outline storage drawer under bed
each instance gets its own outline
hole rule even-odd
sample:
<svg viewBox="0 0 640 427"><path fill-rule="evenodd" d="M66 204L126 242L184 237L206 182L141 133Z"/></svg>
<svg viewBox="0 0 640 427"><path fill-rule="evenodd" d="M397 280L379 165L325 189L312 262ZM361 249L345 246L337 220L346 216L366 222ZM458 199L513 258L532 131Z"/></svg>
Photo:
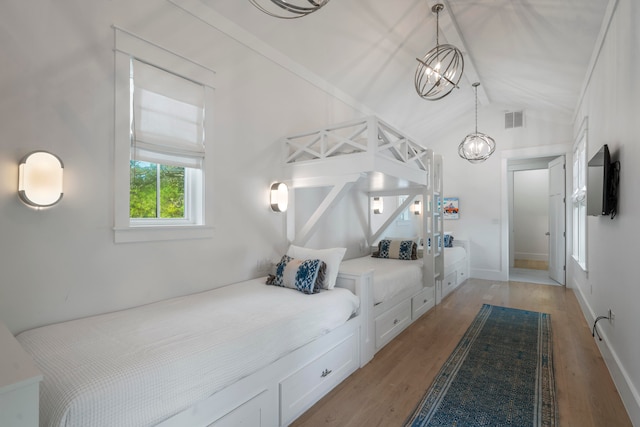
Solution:
<svg viewBox="0 0 640 427"><path fill-rule="evenodd" d="M457 271L453 271L446 276L445 277L443 283L443 296L445 296L449 294L457 285Z"/></svg>
<svg viewBox="0 0 640 427"><path fill-rule="evenodd" d="M359 365L359 336L357 331L346 337L336 345L280 382L280 399L281 423L286 426L312 404L351 374Z"/></svg>
<svg viewBox="0 0 640 427"><path fill-rule="evenodd" d="M418 318L425 313L435 305L434 288L426 288L416 295L412 297L411 303L412 307L412 319L414 320Z"/></svg>
<svg viewBox="0 0 640 427"><path fill-rule="evenodd" d="M405 328L411 321L411 300L407 299L381 315L375 319L376 345L376 348L380 348L385 345Z"/></svg>

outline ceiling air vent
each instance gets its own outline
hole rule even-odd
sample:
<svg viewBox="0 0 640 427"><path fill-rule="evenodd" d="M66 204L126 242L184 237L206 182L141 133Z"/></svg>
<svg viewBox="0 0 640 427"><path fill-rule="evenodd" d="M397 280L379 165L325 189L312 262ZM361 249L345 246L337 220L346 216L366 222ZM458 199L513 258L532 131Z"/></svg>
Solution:
<svg viewBox="0 0 640 427"><path fill-rule="evenodd" d="M519 128L523 126L523 111L517 111L515 112L509 112L505 113L505 129Z"/></svg>

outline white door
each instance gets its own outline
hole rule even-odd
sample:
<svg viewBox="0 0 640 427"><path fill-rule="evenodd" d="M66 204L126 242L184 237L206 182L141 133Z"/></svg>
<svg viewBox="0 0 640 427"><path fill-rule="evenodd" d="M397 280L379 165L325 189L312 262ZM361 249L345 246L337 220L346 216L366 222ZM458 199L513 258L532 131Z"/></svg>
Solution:
<svg viewBox="0 0 640 427"><path fill-rule="evenodd" d="M565 181L565 159L562 155L549 163L549 270L549 277L561 285L565 285Z"/></svg>

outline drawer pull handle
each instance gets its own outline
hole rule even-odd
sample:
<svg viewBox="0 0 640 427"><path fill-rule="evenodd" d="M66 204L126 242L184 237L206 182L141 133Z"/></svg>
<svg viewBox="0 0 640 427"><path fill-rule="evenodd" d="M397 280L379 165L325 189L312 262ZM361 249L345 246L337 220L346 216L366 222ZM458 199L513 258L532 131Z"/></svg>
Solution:
<svg viewBox="0 0 640 427"><path fill-rule="evenodd" d="M321 377L323 378L327 376L332 373L332 370L326 369L322 372Z"/></svg>
<svg viewBox="0 0 640 427"><path fill-rule="evenodd" d="M393 324L395 325L400 321L398 319L394 319L394 320Z"/></svg>

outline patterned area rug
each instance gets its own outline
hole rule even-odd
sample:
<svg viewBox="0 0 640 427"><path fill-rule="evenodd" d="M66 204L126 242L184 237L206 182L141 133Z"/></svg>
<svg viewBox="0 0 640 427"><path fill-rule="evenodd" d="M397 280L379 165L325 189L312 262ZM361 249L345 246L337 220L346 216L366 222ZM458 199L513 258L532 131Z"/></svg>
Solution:
<svg viewBox="0 0 640 427"><path fill-rule="evenodd" d="M557 412L552 353L551 318L549 314L494 306L485 304L482 308L418 405L404 425L414 427L435 426L557 426Z"/></svg>

